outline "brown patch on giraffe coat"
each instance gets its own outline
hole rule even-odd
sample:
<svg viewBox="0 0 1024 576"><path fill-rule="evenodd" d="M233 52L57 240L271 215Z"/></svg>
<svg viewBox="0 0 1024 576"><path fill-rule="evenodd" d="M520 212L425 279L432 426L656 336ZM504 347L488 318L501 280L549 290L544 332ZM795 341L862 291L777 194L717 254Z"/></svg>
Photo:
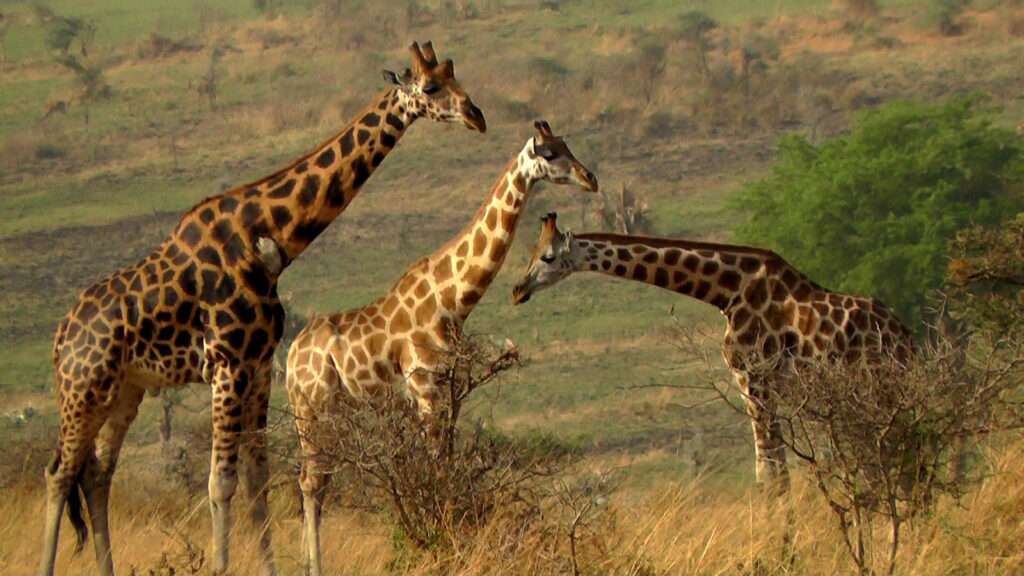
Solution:
<svg viewBox="0 0 1024 576"><path fill-rule="evenodd" d="M868 315L863 310L857 309L850 310L850 319L857 328L861 331L867 331L869 324Z"/></svg>
<svg viewBox="0 0 1024 576"><path fill-rule="evenodd" d="M417 299L422 299L430 293L431 289L430 284L424 277L415 287L414 294Z"/></svg>
<svg viewBox="0 0 1024 576"><path fill-rule="evenodd" d="M390 327L390 331L397 333L406 333L411 329L412 325L408 312L403 308L399 308L395 313L391 320Z"/></svg>
<svg viewBox="0 0 1024 576"><path fill-rule="evenodd" d="M427 325L433 320L437 309L436 299L432 297L428 297L416 308L415 313L416 321L418 325Z"/></svg>
<svg viewBox="0 0 1024 576"><path fill-rule="evenodd" d="M812 358L815 354L815 350L812 344L809 340L805 340L802 345L800 351L800 355L805 358Z"/></svg>
<svg viewBox="0 0 1024 576"><path fill-rule="evenodd" d="M493 263L501 263L505 254L506 248L505 242L499 238L494 238L490 245L489 258Z"/></svg>
<svg viewBox="0 0 1024 576"><path fill-rule="evenodd" d="M765 311L763 315L766 320L773 331L780 331L785 324L785 314L782 307L776 304L772 304Z"/></svg>
<svg viewBox="0 0 1024 576"><path fill-rule="evenodd" d="M475 257L479 257L483 255L487 247L487 237L481 228L477 228L474 234L473 241L473 254Z"/></svg>
<svg viewBox="0 0 1024 576"><path fill-rule="evenodd" d="M685 269L692 273L696 272L699 266L700 260L697 256L690 254L685 257L682 264Z"/></svg>
<svg viewBox="0 0 1024 576"><path fill-rule="evenodd" d="M444 283L453 277L452 262L451 256L447 254L437 262L433 272L435 283L439 285Z"/></svg>
<svg viewBox="0 0 1024 576"><path fill-rule="evenodd" d="M760 310L765 304L769 298L767 282L764 278L756 278L749 283L743 295L744 299L753 310Z"/></svg>
<svg viewBox="0 0 1024 576"><path fill-rule="evenodd" d="M776 302L782 302L786 300L790 293L784 284L777 280L771 281L772 287L772 300Z"/></svg>
<svg viewBox="0 0 1024 576"><path fill-rule="evenodd" d="M398 306L398 297L393 294L389 294L384 300L380 310L382 315L389 318L393 315Z"/></svg>
<svg viewBox="0 0 1024 576"><path fill-rule="evenodd" d="M411 293L415 283L417 281L417 277L411 273L407 273L401 280L398 285L396 290L397 294L404 296Z"/></svg>
<svg viewBox="0 0 1024 576"><path fill-rule="evenodd" d="M489 270L484 267L476 265L470 265L463 276L463 283L471 287L481 287L486 289L488 281Z"/></svg>
<svg viewBox="0 0 1024 576"><path fill-rule="evenodd" d="M740 268L744 273L751 274L760 269L762 262L760 259L750 256L744 256L740 258L739 264Z"/></svg>
<svg viewBox="0 0 1024 576"><path fill-rule="evenodd" d="M496 227L498 217L497 213L497 209L491 208L487 210L485 221L488 230L494 231Z"/></svg>
<svg viewBox="0 0 1024 576"><path fill-rule="evenodd" d="M663 267L658 267L655 271L654 281L655 285L664 288L668 286L669 280L669 275L667 270Z"/></svg>
<svg viewBox="0 0 1024 576"><path fill-rule="evenodd" d="M463 240L464 241L460 242L456 250L456 256L459 258L465 258L468 254L469 249L469 245L467 241Z"/></svg>
<svg viewBox="0 0 1024 576"><path fill-rule="evenodd" d="M742 279L740 275L733 270L726 269L722 272L718 279L718 284L721 288L730 292L734 292L738 290Z"/></svg>
<svg viewBox="0 0 1024 576"><path fill-rule="evenodd" d="M798 311L797 329L805 336L809 336L814 330L816 322L815 314L810 306L804 305L800 305Z"/></svg>
<svg viewBox="0 0 1024 576"><path fill-rule="evenodd" d="M739 331L743 329L749 321L751 317L751 315L748 309L743 307L740 307L733 312L730 318L730 323L734 331Z"/></svg>
<svg viewBox="0 0 1024 576"><path fill-rule="evenodd" d="M441 306L446 309L453 310L456 308L455 296L456 298L457 291L455 286L449 286L442 290L440 295L441 299Z"/></svg>
<svg viewBox="0 0 1024 576"><path fill-rule="evenodd" d="M386 381L390 378L390 374L388 370L387 366L383 361L375 360L372 367L373 373L377 380Z"/></svg>
<svg viewBox="0 0 1024 576"><path fill-rule="evenodd" d="M503 210L501 216L501 225L504 230L511 230L514 228L517 215L516 211L510 210Z"/></svg>

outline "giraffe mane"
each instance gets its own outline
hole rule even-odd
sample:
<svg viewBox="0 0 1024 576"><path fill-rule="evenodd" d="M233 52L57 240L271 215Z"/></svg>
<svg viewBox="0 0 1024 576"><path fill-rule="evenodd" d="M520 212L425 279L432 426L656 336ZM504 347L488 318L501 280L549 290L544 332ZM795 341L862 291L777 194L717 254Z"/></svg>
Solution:
<svg viewBox="0 0 1024 576"><path fill-rule="evenodd" d="M751 254L767 259L775 258L785 262L783 258L773 251L755 246L708 242L676 238L666 238L637 235L630 235L610 233L583 233L575 234L575 238L591 241L611 241L621 243L638 243L657 248L677 248L693 250L709 250L739 254Z"/></svg>
<svg viewBox="0 0 1024 576"><path fill-rule="evenodd" d="M575 235L576 238L589 241L607 241L624 244L632 243L645 245L654 248L677 248L687 250L706 250L724 253L742 255L751 255L762 259L769 270L785 268L789 268L816 290L829 290L817 283L772 250L754 246L709 242L675 238L667 238L609 233L584 233Z"/></svg>

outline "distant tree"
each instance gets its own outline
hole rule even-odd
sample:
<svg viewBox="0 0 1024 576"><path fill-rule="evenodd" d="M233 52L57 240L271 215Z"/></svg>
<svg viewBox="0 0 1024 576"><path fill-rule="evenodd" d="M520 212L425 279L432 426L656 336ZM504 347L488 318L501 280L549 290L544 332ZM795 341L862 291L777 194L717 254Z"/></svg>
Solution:
<svg viewBox="0 0 1024 576"><path fill-rule="evenodd" d="M973 225L994 225L1024 209L1024 161L1021 137L991 125L992 109L984 106L980 95L969 95L931 106L901 101L858 115L850 133L814 146L802 135L787 136L778 142L779 152L770 176L748 185L739 196L736 204L752 217L739 228L738 240L775 249L817 281L837 290L876 296L895 308L906 323L919 328L930 293L943 285L947 264L947 244L960 230Z"/></svg>
<svg viewBox="0 0 1024 576"><path fill-rule="evenodd" d="M59 51L61 55L67 56L73 43L78 40L80 51L83 57L88 57L88 51L95 34L95 24L91 22L86 22L81 19L52 15L48 21L47 45L53 50Z"/></svg>
<svg viewBox="0 0 1024 576"><path fill-rule="evenodd" d="M677 36L694 50L698 72L702 78L707 78L709 71L707 56L711 43L708 33L718 27L717 22L705 13L700 11L693 10L680 14L677 28Z"/></svg>
<svg viewBox="0 0 1024 576"><path fill-rule="evenodd" d="M645 101L648 105L651 101L656 84L663 74L667 64L667 45L663 38L654 33L644 32L634 41L638 56L636 65L636 69L640 76Z"/></svg>

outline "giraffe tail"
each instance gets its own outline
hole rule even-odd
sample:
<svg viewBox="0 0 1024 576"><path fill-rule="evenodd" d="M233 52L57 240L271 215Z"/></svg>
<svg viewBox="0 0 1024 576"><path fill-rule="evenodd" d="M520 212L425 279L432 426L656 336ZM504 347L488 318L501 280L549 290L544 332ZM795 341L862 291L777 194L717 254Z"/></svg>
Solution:
<svg viewBox="0 0 1024 576"><path fill-rule="evenodd" d="M84 518L80 478L76 478L69 491L66 503L67 516L76 533L76 545L73 553L77 554L82 551L88 538L88 529ZM55 368L59 367L60 357L60 351L67 333L69 320L66 315L59 324L54 338L53 359ZM48 470L56 470L60 462L62 451L59 447ZM63 391L58 385L57 390L58 398Z"/></svg>
<svg viewBox="0 0 1024 576"><path fill-rule="evenodd" d="M88 529L84 518L80 482L77 480L72 486L67 498L67 515L76 533L76 542L74 552L76 555L82 551L88 538Z"/></svg>

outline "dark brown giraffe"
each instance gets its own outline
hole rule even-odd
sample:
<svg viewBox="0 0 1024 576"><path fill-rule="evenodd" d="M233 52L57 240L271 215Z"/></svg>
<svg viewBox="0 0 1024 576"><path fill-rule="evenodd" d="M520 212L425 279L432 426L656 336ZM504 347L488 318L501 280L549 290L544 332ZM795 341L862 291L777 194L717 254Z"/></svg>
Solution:
<svg viewBox="0 0 1024 576"><path fill-rule="evenodd" d="M577 271L594 271L617 277L644 282L707 302L720 310L728 322L723 344L724 357L743 393L746 408L753 425L756 454L756 475L759 483L769 483L784 491L789 486L785 452L779 423L768 399L773 380L791 375L800 362L815 359L840 359L846 362L872 364L886 357L906 361L914 352L910 333L887 307L874 299L830 292L812 281L774 252L760 248L676 239L597 233L575 235L558 231L554 212L543 219L542 230L521 280L513 287L513 304L525 302L537 291L548 288Z"/></svg>
<svg viewBox="0 0 1024 576"><path fill-rule="evenodd" d="M536 134L505 168L473 220L443 247L409 267L389 291L365 307L313 319L294 339L288 354L287 387L304 455L300 482L303 495L306 561L311 575L320 575L319 524L327 474L315 466L316 449L307 435L323 410L333 405L329 400L347 394L357 397L375 397L382 387L401 384L425 415L432 414L437 392L435 376L445 351L500 270L513 241L518 224L533 185L541 180L559 184L574 184L589 192L597 191L597 179L573 155L562 139L554 135L546 121L535 122Z"/></svg>
<svg viewBox="0 0 1024 576"><path fill-rule="evenodd" d="M46 470L47 512L40 573L53 573L61 516L66 504L81 547L88 532L81 514L81 492L88 507L100 573L113 574L107 514L110 483L124 436L136 415L145 390L206 381L212 388L213 445L209 489L213 529L212 571L222 573L228 566L230 503L238 483L238 460L246 465L243 488L254 500L250 521L260 535L261 571L274 573L267 516L265 431L269 394L271 357L282 332L283 312L277 293L277 277L347 206L411 124L421 116L444 122L462 121L468 128L484 132L485 118L456 81L451 60L439 63L429 42L422 47L412 43L413 68L400 75L385 70L384 77L395 84L380 95L337 135L277 173L203 201L186 213L170 237L146 258L85 289L58 327L54 345L55 384L61 419L57 452Z"/></svg>

